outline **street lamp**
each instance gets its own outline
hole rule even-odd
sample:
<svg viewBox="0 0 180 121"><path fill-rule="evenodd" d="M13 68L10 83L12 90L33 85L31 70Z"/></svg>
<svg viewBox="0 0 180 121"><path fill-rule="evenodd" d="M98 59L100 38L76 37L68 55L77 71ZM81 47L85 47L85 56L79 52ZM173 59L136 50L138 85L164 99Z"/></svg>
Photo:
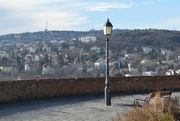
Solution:
<svg viewBox="0 0 180 121"><path fill-rule="evenodd" d="M104 34L106 37L106 73L105 88L105 102L106 106L110 106L111 104L111 90L110 86L109 73L109 36L111 35L113 26L111 23L110 21L109 23L109 19L108 17L107 22L106 21L103 27L104 33Z"/></svg>

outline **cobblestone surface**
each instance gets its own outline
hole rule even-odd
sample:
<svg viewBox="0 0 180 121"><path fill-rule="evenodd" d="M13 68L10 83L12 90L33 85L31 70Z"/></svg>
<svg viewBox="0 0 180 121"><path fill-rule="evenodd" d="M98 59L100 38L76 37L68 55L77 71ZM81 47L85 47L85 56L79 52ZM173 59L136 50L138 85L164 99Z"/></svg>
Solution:
<svg viewBox="0 0 180 121"><path fill-rule="evenodd" d="M104 97L103 95L88 95L80 96L62 97L47 99L34 100L26 101L15 102L13 103L0 104L0 121L112 121L112 120L117 114L118 113L122 113L133 108L133 100L137 98L143 98L149 95L147 94L126 94L118 93L120 94L116 94L112 95L111 100L111 106L105 106ZM174 92L172 96L180 96L180 92Z"/></svg>

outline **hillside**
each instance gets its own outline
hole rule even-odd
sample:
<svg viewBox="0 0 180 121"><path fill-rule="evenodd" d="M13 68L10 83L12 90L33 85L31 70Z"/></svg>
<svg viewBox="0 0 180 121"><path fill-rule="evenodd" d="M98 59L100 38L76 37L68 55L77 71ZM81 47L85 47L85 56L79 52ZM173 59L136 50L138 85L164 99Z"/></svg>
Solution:
<svg viewBox="0 0 180 121"><path fill-rule="evenodd" d="M135 30L127 32L116 34L111 37L112 41L112 45L113 44L117 46L150 46L162 48L166 48L175 49L179 48L180 44L180 32L178 31L160 30L154 30L148 29L150 30Z"/></svg>
<svg viewBox="0 0 180 121"><path fill-rule="evenodd" d="M125 30L115 29L110 39L110 45L114 48L118 49L120 47L142 46L150 46L163 48L163 47L172 49L176 48L177 49L180 45L180 31L160 30L153 29L141 30ZM1 35L0 37L0 41L32 41L36 40L40 41L47 40L47 41L54 40L63 40L67 41L73 38L77 38L83 36L91 35L99 37L98 38L98 40L96 44L100 46L103 46L105 42L105 39L103 35L103 31L101 30L93 30L91 31L49 31L45 32L45 31L38 32L34 32L30 33L30 32L15 34Z"/></svg>

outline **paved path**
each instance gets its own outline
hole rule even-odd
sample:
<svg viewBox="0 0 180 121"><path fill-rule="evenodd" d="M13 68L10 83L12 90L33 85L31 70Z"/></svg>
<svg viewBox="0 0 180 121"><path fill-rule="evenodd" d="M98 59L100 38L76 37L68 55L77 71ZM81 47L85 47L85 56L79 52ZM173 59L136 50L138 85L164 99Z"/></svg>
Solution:
<svg viewBox="0 0 180 121"><path fill-rule="evenodd" d="M105 106L104 97L103 95L88 95L80 96L62 97L47 99L34 100L26 101L15 102L13 103L0 104L0 121L112 121L112 120L117 114L118 113L122 113L125 111L133 108L132 104L134 99L137 98L143 98L147 96L149 94L130 94L121 93L112 95L111 99L112 103L111 106ZM180 96L180 92L176 92L171 96Z"/></svg>

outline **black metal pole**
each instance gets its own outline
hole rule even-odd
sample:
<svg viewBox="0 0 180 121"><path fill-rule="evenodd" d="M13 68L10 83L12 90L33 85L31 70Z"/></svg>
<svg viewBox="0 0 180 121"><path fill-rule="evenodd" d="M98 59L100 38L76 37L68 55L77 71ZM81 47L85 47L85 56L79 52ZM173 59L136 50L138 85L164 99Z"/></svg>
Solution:
<svg viewBox="0 0 180 121"><path fill-rule="evenodd" d="M111 90L110 86L109 73L109 37L107 37L106 40L106 73L105 88L105 102L106 106L110 106L111 104Z"/></svg>

